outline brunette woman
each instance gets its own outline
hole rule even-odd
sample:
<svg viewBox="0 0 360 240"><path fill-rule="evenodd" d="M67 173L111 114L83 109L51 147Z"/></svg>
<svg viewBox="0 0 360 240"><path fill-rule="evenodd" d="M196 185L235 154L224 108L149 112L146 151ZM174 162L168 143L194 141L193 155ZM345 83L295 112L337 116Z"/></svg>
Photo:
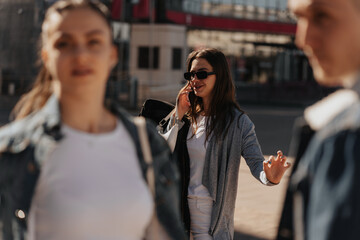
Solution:
<svg viewBox="0 0 360 240"><path fill-rule="evenodd" d="M272 157L265 162L256 136L253 123L249 118L239 107L235 99L235 89L230 74L227 60L223 53L216 49L202 49L190 53L187 60L187 72L183 75L188 82L186 86L179 92L175 114L171 117L164 134L177 155L182 176L182 216L185 225L195 240L203 240L207 239L224 240L233 239L234 229L234 213L240 161L241 157L245 159L253 176L265 185L273 185L279 183L284 173L290 164L286 162L286 157L279 150L276 158ZM175 139L177 145L173 144Z"/></svg>

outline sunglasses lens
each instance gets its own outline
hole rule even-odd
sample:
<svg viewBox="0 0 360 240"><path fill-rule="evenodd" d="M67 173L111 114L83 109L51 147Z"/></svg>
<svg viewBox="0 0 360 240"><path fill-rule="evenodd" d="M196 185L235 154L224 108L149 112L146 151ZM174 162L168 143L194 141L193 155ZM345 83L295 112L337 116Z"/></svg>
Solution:
<svg viewBox="0 0 360 240"><path fill-rule="evenodd" d="M198 79L203 79L207 78L208 75L206 71L200 71L196 73Z"/></svg>
<svg viewBox="0 0 360 240"><path fill-rule="evenodd" d="M201 71L197 72L188 72L184 73L184 77L186 80L191 81L194 76L196 75L197 77L197 79L205 79L207 78L209 74L205 71Z"/></svg>
<svg viewBox="0 0 360 240"><path fill-rule="evenodd" d="M191 72L187 72L185 73L184 74L184 78L187 80L191 80L192 74Z"/></svg>

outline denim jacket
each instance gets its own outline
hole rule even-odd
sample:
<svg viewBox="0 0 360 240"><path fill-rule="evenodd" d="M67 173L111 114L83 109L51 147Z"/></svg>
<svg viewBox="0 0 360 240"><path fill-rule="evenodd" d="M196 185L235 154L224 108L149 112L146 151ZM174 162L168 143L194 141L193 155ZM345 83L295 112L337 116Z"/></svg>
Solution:
<svg viewBox="0 0 360 240"><path fill-rule="evenodd" d="M290 178L278 231L277 240L299 239L318 240L359 239L360 231L358 224L360 220L360 210L359 206L360 198L360 146L360 77L357 82L351 89L339 90L304 111L304 119L297 126L291 149L296 160L294 165L293 172Z"/></svg>
<svg viewBox="0 0 360 240"><path fill-rule="evenodd" d="M61 119L58 100L55 96L51 96L44 107L40 110L19 121L15 121L0 129L0 228L2 224L3 239L24 239L26 231L26 223L36 183L41 171L42 165L52 152L58 143L62 139L61 128ZM153 158L153 164L155 176L156 192L156 198L155 202L157 214L160 223L172 239L186 239L180 218L179 203L179 191L178 186L179 178L178 169L171 159L171 153L166 143L157 133L155 127L151 123L147 123L147 130ZM146 180L146 171L148 167L144 161L139 142L137 129L133 122L133 117L115 104L111 104L110 110L122 121L135 144L139 161L142 171L144 179Z"/></svg>

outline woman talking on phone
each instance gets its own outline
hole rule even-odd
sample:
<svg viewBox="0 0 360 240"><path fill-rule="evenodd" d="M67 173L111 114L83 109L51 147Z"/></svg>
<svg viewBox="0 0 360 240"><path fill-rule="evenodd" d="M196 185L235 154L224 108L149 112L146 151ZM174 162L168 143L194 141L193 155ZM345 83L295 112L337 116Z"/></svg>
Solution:
<svg viewBox="0 0 360 240"><path fill-rule="evenodd" d="M268 161L264 160L254 129L254 125L249 118L240 108L236 102L234 85L231 79L227 60L223 53L216 49L207 48L191 52L187 60L187 71L183 76L188 82L178 95L175 114L171 117L164 134L177 136L174 152L177 155L182 176L182 191L181 207L184 224L195 240L205 240L209 239L222 240L233 239L234 231L234 213L240 160L242 155L249 167L253 176L265 185L274 185L279 183L284 173L290 166L282 152L278 151L276 159L271 156Z"/></svg>

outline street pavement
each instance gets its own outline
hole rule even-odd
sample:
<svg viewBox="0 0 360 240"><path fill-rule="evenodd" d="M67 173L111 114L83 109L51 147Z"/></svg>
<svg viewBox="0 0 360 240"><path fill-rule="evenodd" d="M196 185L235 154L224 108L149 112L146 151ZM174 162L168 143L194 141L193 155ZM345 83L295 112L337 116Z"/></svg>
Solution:
<svg viewBox="0 0 360 240"><path fill-rule="evenodd" d="M290 171L289 169L280 184L275 186L264 186L252 176L248 167L242 158L239 172L238 191L235 212L235 240L269 240L275 238L281 211ZM297 116L301 116L303 109L299 108L291 107L249 105L243 105L242 108L249 116L254 123L258 139L266 159L271 154L276 155L277 150L281 150L287 155L290 142L293 123ZM9 112L15 101L7 99L8 102L1 101L0 106L0 126L7 122ZM135 110L133 114L137 114Z"/></svg>
<svg viewBox="0 0 360 240"><path fill-rule="evenodd" d="M280 215L290 172L289 169L278 186L265 186L252 176L249 169L246 164L246 163L242 158L240 169L238 184L238 190L235 209L235 217L234 221L235 227L235 233L234 240L254 240L273 239L275 238L278 225L280 219Z"/></svg>

